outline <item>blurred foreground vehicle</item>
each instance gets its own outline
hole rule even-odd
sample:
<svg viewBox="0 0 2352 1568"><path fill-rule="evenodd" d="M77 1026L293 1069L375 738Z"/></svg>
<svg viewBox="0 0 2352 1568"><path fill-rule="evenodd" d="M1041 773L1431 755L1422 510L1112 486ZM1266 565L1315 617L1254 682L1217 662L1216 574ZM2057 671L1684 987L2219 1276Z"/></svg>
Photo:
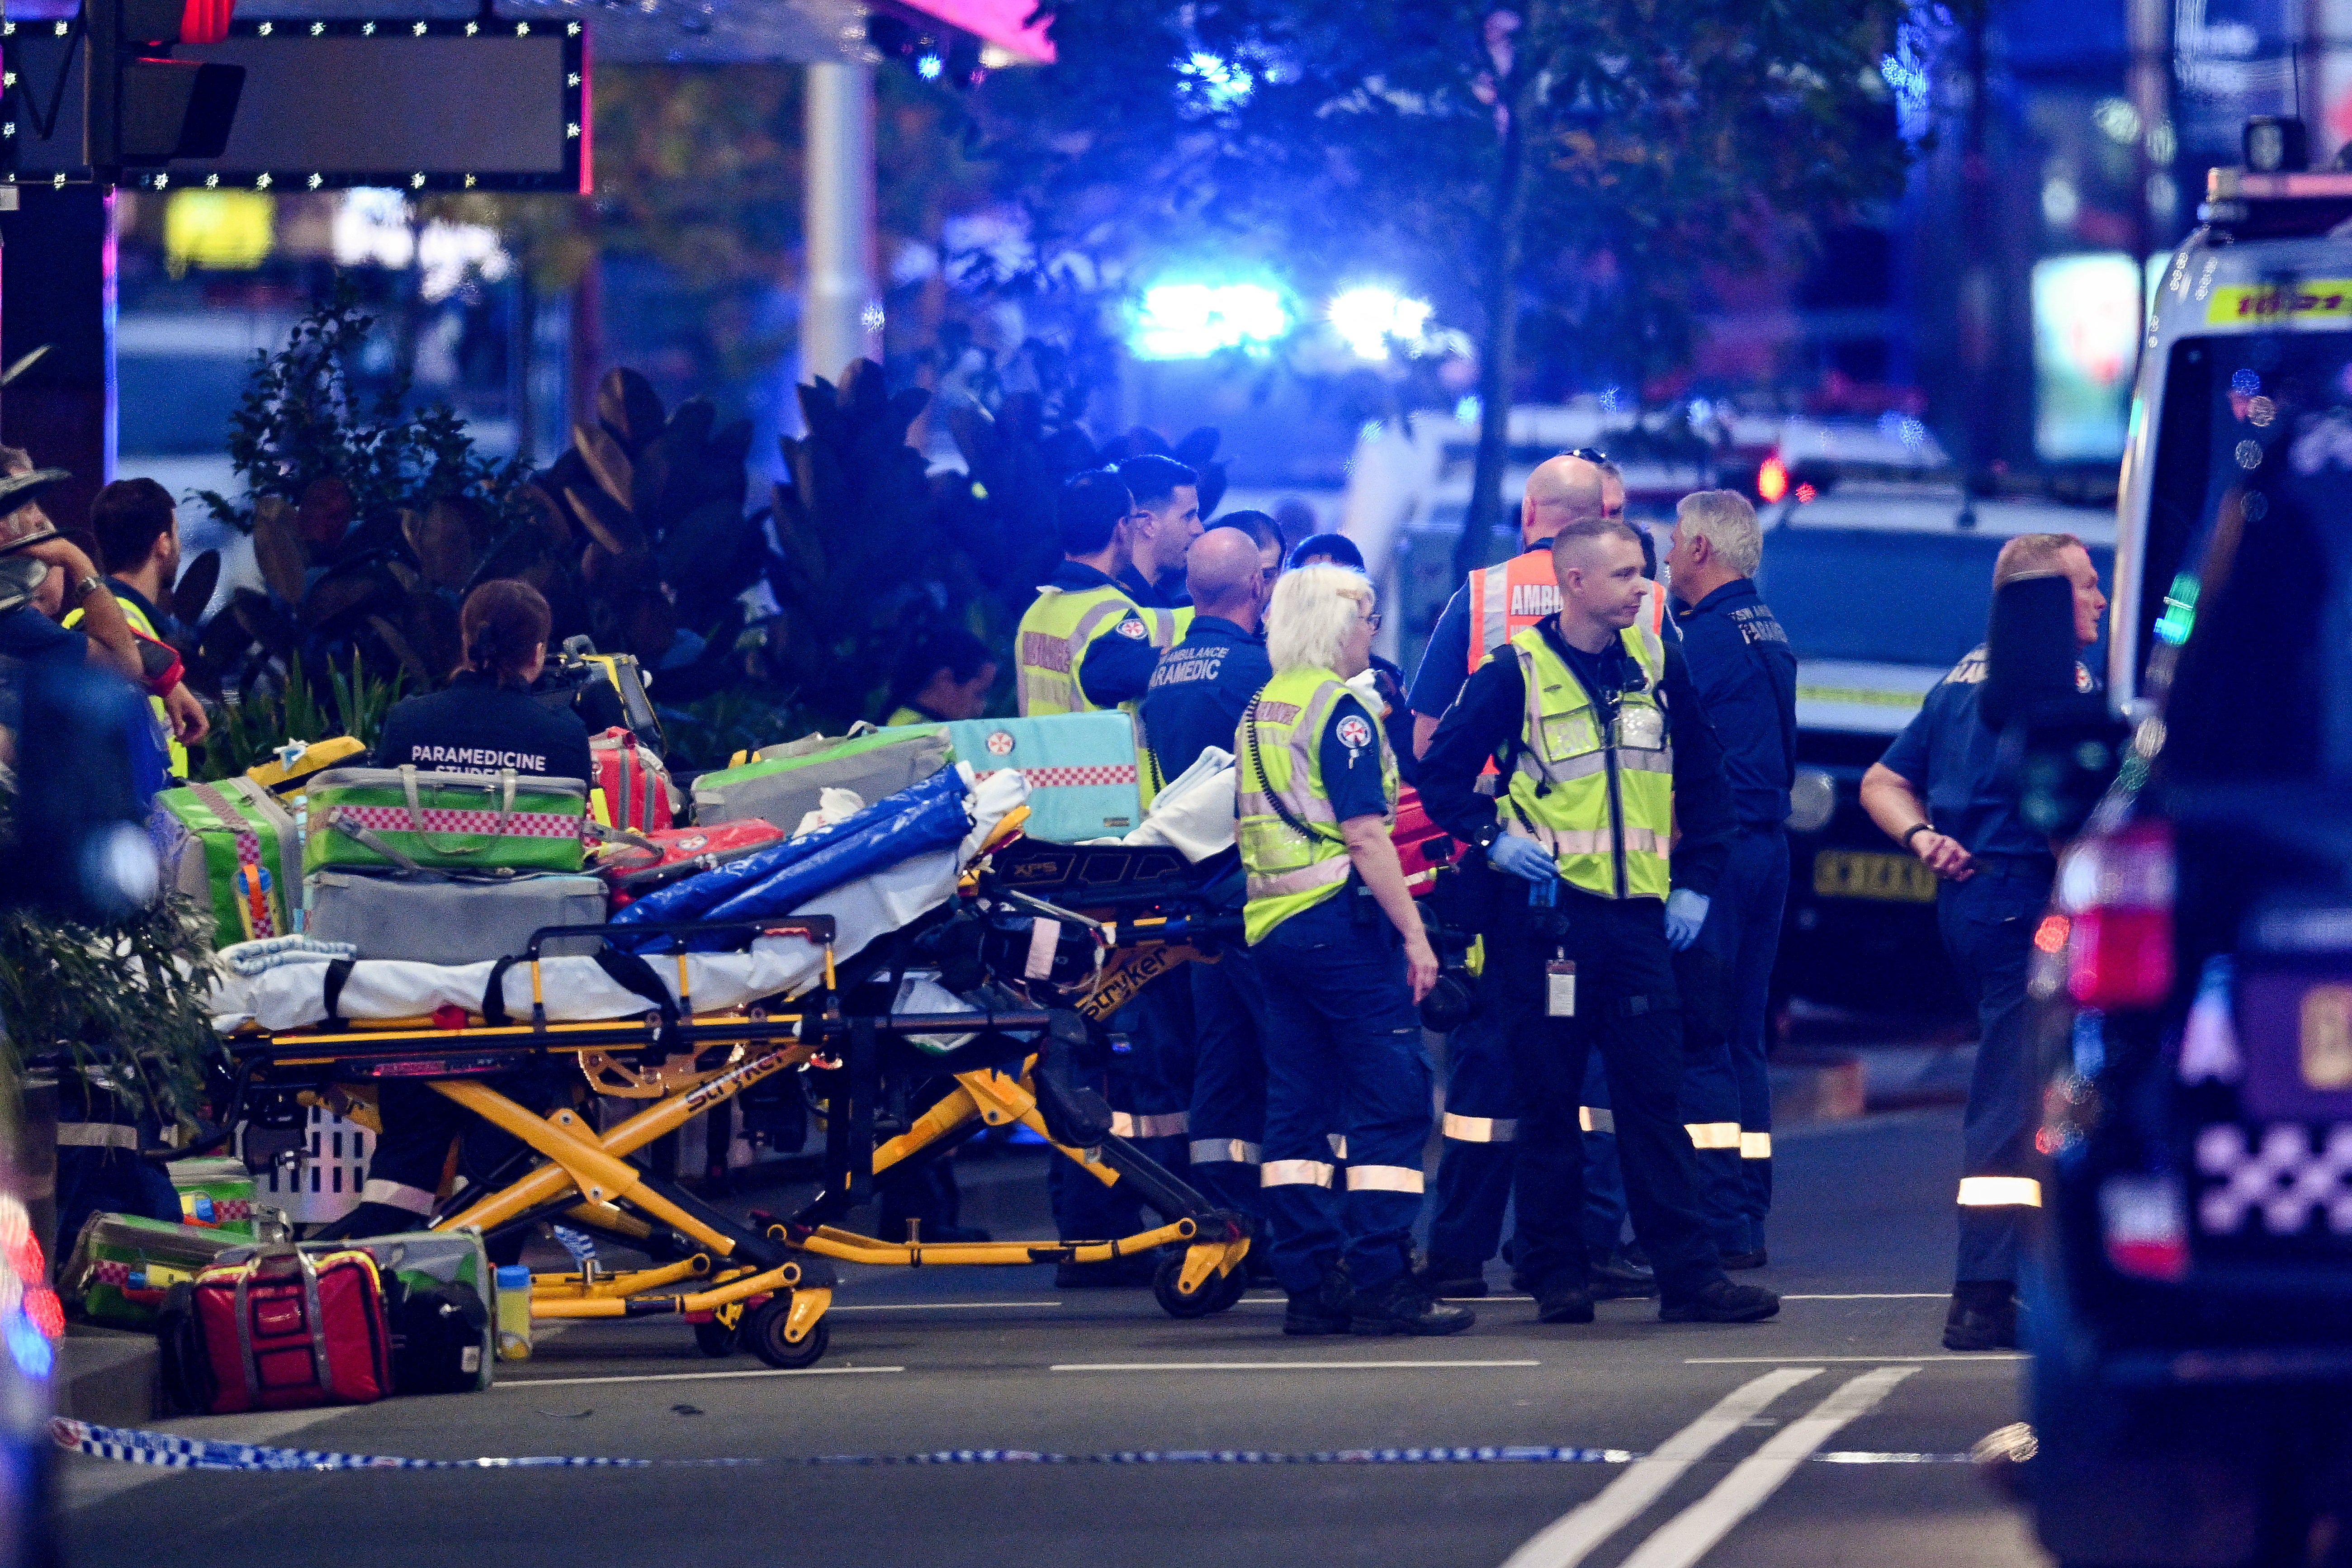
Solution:
<svg viewBox="0 0 2352 1568"><path fill-rule="evenodd" d="M2298 172L2300 131L2258 121L2248 132L2249 170L2214 170L2204 226L2175 256L2156 302L2124 469L2107 703L2053 697L2058 657L2031 583L2012 584L1995 611L1993 681L2020 736L2030 816L2065 837L2054 906L2036 933L2038 1038L2048 1070L2039 1148L2050 1158L2042 1271L2030 1290L2035 1457L2024 1472L2042 1541L2063 1563L2343 1563L2352 1552L2352 173Z"/></svg>

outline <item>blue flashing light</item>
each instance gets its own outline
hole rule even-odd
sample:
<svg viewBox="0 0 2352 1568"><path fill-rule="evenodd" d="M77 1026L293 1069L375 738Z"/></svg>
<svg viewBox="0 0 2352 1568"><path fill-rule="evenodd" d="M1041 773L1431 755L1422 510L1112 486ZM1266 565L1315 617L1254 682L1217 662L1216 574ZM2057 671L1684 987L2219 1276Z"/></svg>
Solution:
<svg viewBox="0 0 2352 1568"><path fill-rule="evenodd" d="M8 1311L0 1324L0 1340L4 1340L11 1356L22 1374L30 1379L46 1380L54 1367L55 1351L47 1339L24 1310L19 1307Z"/></svg>
<svg viewBox="0 0 2352 1568"><path fill-rule="evenodd" d="M942 57L932 53L926 53L918 58L915 67L919 77L927 81L938 79L943 72L944 63Z"/></svg>
<svg viewBox="0 0 2352 1568"><path fill-rule="evenodd" d="M1207 51L1195 51L1179 62L1176 68L1184 87L1213 111L1239 107L1248 100L1255 91L1256 78L1251 70Z"/></svg>
<svg viewBox="0 0 2352 1568"><path fill-rule="evenodd" d="M1129 323L1129 347L1139 358L1150 360L1197 359L1231 348L1262 353L1291 330L1292 320L1279 289L1264 282L1170 282L1148 287Z"/></svg>
<svg viewBox="0 0 2352 1568"><path fill-rule="evenodd" d="M2232 375L2231 384L2232 392L2243 396L2252 396L2261 391L2262 382L2260 375L2252 369L2241 369Z"/></svg>

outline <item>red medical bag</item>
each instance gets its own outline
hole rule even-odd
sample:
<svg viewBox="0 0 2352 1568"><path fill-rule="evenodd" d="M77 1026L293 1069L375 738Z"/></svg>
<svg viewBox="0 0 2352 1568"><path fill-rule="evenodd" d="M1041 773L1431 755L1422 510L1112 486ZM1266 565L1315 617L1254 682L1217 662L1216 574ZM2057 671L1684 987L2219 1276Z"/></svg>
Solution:
<svg viewBox="0 0 2352 1568"><path fill-rule="evenodd" d="M748 856L787 840L788 833L762 819L749 818L709 826L658 830L612 842L599 851L592 868L614 891L616 907L675 881Z"/></svg>
<svg viewBox="0 0 2352 1568"><path fill-rule="evenodd" d="M1409 786L1400 789L1391 835L1409 889L1415 898L1427 897L1434 889L1439 868L1453 862L1461 847L1429 817L1416 791Z"/></svg>
<svg viewBox="0 0 2352 1568"><path fill-rule="evenodd" d="M374 1402L392 1392L391 1347L377 1267L367 1252L352 1249L314 1258L289 1247L266 1250L248 1263L207 1268L193 1282L194 1395L206 1415Z"/></svg>
<svg viewBox="0 0 2352 1568"><path fill-rule="evenodd" d="M641 745L635 732L617 725L591 739L593 788L603 799L612 827L645 831L668 830L676 822L682 803L663 762L656 753Z"/></svg>

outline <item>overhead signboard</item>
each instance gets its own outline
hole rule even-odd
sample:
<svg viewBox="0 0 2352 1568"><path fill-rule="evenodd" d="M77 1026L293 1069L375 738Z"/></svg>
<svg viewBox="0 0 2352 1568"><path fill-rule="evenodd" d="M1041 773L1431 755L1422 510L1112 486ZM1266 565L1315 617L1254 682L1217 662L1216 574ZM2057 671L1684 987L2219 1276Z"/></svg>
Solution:
<svg viewBox="0 0 2352 1568"><path fill-rule="evenodd" d="M406 18L239 21L221 44L178 46L173 59L243 67L245 82L226 147L218 158L185 159L125 175L123 184L152 188L211 187L286 191L359 186L431 190L587 191L591 184L588 67L582 22ZM89 51L75 47L69 22L0 22L0 51L8 84L0 102L0 182L59 184L90 177L83 160L82 77Z"/></svg>
<svg viewBox="0 0 2352 1568"><path fill-rule="evenodd" d="M906 10L924 15L1029 60L1051 64L1056 57L1044 23L1034 19L1037 0L898 0Z"/></svg>

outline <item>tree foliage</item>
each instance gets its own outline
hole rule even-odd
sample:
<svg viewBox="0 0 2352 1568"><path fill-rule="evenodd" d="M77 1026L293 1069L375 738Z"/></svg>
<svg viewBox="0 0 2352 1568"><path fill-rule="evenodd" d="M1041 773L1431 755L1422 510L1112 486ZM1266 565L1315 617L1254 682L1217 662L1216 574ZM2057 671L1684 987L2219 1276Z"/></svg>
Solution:
<svg viewBox="0 0 2352 1568"><path fill-rule="evenodd" d="M1495 515L1517 335L1531 328L1586 344L1594 369L1637 389L1685 364L1710 269L1759 265L1765 236L1894 192L1905 162L1878 62L1906 5L1888 0L1526 0L1510 10L1465 0L1090 0L1053 7L1056 65L992 79L983 114L1002 190L1029 212L1040 277L1129 269L1141 258L1222 269L1263 263L1311 300L1355 281L1388 281L1436 302L1440 320L1475 327L1480 347L1485 437L1470 539L1476 549Z"/></svg>

